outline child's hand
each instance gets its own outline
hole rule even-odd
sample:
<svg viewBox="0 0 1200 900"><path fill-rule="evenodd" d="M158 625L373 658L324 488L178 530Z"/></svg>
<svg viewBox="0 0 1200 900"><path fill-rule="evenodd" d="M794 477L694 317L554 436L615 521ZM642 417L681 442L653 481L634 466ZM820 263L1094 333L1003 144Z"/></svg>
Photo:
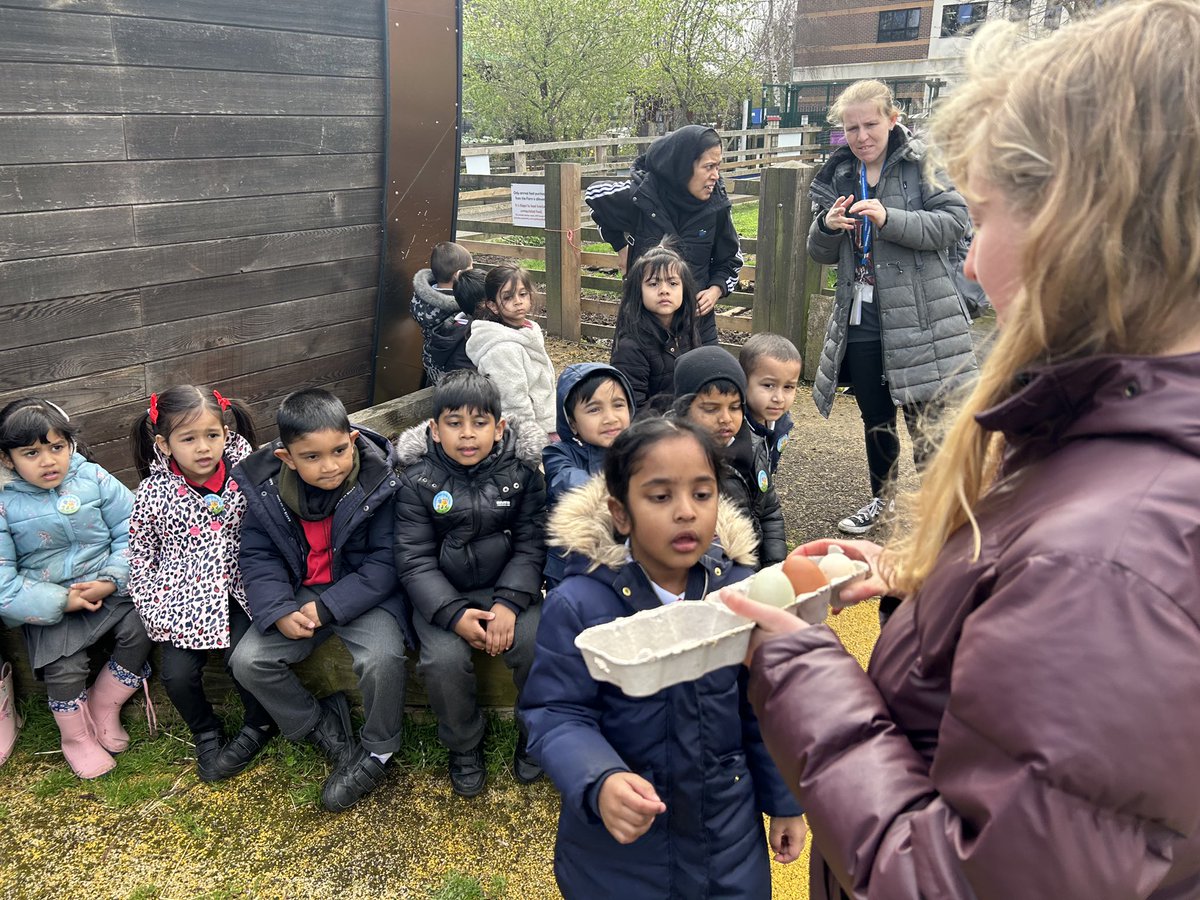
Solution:
<svg viewBox="0 0 1200 900"><path fill-rule="evenodd" d="M85 611L95 611L101 608L102 604L102 600L91 600L76 586L72 586L68 591L67 601L65 608L65 612Z"/></svg>
<svg viewBox="0 0 1200 900"><path fill-rule="evenodd" d="M286 637L293 640L299 640L312 637L318 624L301 611L297 611L286 615L277 620L275 624L279 631Z"/></svg>
<svg viewBox="0 0 1200 900"><path fill-rule="evenodd" d="M89 602L94 602L97 609L103 600L115 593L117 585L113 582L104 580L94 580L85 582L78 582L70 586L70 591L77 591Z"/></svg>
<svg viewBox="0 0 1200 900"><path fill-rule="evenodd" d="M487 650L488 633L484 623L491 621L494 617L494 613L472 608L468 608L454 625L454 631L474 649Z"/></svg>
<svg viewBox="0 0 1200 900"><path fill-rule="evenodd" d="M783 864L791 863L798 858L803 847L808 829L802 816L794 817L771 817L768 840L776 862Z"/></svg>
<svg viewBox="0 0 1200 900"><path fill-rule="evenodd" d="M607 778L601 787L598 799L600 815L607 830L620 844L629 844L644 834L651 826L656 816L666 811L666 806L659 798L652 784L645 779L631 772L617 772Z"/></svg>
<svg viewBox="0 0 1200 900"><path fill-rule="evenodd" d="M486 643L485 648L489 655L495 656L511 648L514 635L516 614L509 608L502 603L494 602L491 610L493 618L486 628Z"/></svg>
<svg viewBox="0 0 1200 900"><path fill-rule="evenodd" d="M320 619L316 603L315 601L309 601L301 606L300 613L305 616L311 621L315 623L315 627L319 627L324 624Z"/></svg>

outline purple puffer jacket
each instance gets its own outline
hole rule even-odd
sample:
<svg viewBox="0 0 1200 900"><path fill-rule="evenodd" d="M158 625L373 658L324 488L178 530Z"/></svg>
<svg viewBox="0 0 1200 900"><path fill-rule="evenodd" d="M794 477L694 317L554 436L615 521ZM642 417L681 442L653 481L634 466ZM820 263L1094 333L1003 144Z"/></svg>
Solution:
<svg viewBox="0 0 1200 900"><path fill-rule="evenodd" d="M1033 900L1051 898L1183 900L1200 894L1200 354L1163 358L1103 357L1038 371L1013 398L979 416L984 427L1004 432L1011 448L1002 482L979 507L982 555L972 563L969 529L953 534L924 587L887 622L865 674L826 626L815 627L766 643L755 656L750 691L768 747L806 810L814 839L812 898Z"/></svg>

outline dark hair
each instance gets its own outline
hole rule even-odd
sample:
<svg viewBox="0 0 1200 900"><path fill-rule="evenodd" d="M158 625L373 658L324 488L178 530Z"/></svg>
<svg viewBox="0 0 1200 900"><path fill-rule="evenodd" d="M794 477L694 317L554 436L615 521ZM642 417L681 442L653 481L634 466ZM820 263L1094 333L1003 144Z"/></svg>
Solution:
<svg viewBox="0 0 1200 900"><path fill-rule="evenodd" d="M575 420L574 411L577 406L589 402L604 382L613 382L620 389L628 404L632 404L632 399L629 395L624 384L614 371L610 369L600 369L591 372L582 378L568 391L563 407L564 413L569 420Z"/></svg>
<svg viewBox="0 0 1200 900"><path fill-rule="evenodd" d="M348 433L352 430L346 409L341 400L327 390L313 388L294 392L285 397L280 406L276 417L280 440L285 447L309 434L326 430Z"/></svg>
<svg viewBox="0 0 1200 900"><path fill-rule="evenodd" d="M724 395L733 394L737 395L742 403L746 403L745 395L736 383L726 378L718 378L705 383L698 391L682 394L675 398L670 410L670 414L680 419L690 421L689 415L691 406L697 397L713 392Z"/></svg>
<svg viewBox="0 0 1200 900"><path fill-rule="evenodd" d="M642 285L647 277L660 276L674 272L679 275L682 285L682 302L672 319L670 332L679 345L678 352L682 354L700 344L696 326L696 292L695 283L685 259L665 242L652 248L636 260L629 268L624 280L622 297L617 317L615 341L620 341L622 337L641 335L649 339L653 333L653 324L658 321L643 303Z"/></svg>
<svg viewBox="0 0 1200 900"><path fill-rule="evenodd" d="M438 283L443 283L451 281L456 273L468 269L472 266L473 261L470 252L460 245L453 242L439 242L432 250L430 260L430 266L433 276Z"/></svg>
<svg viewBox="0 0 1200 900"><path fill-rule="evenodd" d="M258 442L252 415L242 401L221 397L218 392L204 389L194 385L175 385L160 393L151 395L150 406L135 419L130 434L130 444L136 470L141 478L147 478L156 452L155 436L160 436L167 440L175 429L192 421L205 410L213 413L223 425L229 427L224 412L230 412L234 425L233 430L247 440L253 448ZM152 410L156 421L151 421Z"/></svg>
<svg viewBox="0 0 1200 900"><path fill-rule="evenodd" d="M486 298L485 288L486 272L476 269L469 269L461 273L455 284L453 295L456 302L462 312L469 316L474 316L478 305Z"/></svg>
<svg viewBox="0 0 1200 900"><path fill-rule="evenodd" d="M501 395L495 383L485 375L466 370L459 370L447 374L434 389L432 401L432 416L435 420L445 411L463 409L470 411L489 414L498 422L501 417Z"/></svg>
<svg viewBox="0 0 1200 900"><path fill-rule="evenodd" d="M777 334L766 332L752 335L741 348L738 358L743 371L749 379L761 359L768 358L787 363L802 362L801 354L793 343L787 338Z"/></svg>
<svg viewBox="0 0 1200 900"><path fill-rule="evenodd" d="M718 480L721 467L720 455L710 436L696 424L685 419L659 416L636 420L631 426L619 435L605 454L604 469L605 484L609 495L625 505L628 500L630 479L641 460L653 445L663 440L690 435L700 446Z"/></svg>
<svg viewBox="0 0 1200 900"><path fill-rule="evenodd" d="M504 263L492 267L487 273L485 281L485 299L487 304L495 304L498 310L500 293L513 281L517 281L533 294L533 285L529 272L518 264ZM476 309L476 318L492 321L502 321L502 317L488 306L481 304Z"/></svg>
<svg viewBox="0 0 1200 900"><path fill-rule="evenodd" d="M0 412L0 451L7 453L16 448L30 446L40 443L50 443L49 436L50 431L57 431L66 439L78 447L78 426L72 424L67 415L61 408L51 402L38 398L27 397L10 402Z"/></svg>

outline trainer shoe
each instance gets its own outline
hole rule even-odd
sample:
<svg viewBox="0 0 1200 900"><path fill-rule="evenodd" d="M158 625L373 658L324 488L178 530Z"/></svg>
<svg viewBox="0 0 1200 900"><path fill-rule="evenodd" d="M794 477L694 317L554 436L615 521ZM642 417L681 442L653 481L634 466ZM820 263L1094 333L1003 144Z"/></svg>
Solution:
<svg viewBox="0 0 1200 900"><path fill-rule="evenodd" d="M523 734L519 734L513 760L513 772L515 780L522 784L531 784L543 776L543 771L540 765L529 755L527 747L527 737Z"/></svg>
<svg viewBox="0 0 1200 900"><path fill-rule="evenodd" d="M483 750L482 740L477 747L465 752L449 751L449 774L453 792L464 797L473 797L482 792L485 786L487 773Z"/></svg>
<svg viewBox="0 0 1200 900"><path fill-rule="evenodd" d="M837 526L840 531L847 534L859 535L868 533L874 528L885 509L885 504L882 498L875 497L866 505L853 514L842 519ZM887 506L889 512L894 506L890 502Z"/></svg>
<svg viewBox="0 0 1200 900"><path fill-rule="evenodd" d="M360 744L352 749L348 757L324 782L321 793L321 803L330 812L342 812L352 807L381 784L385 776L385 764L376 759Z"/></svg>

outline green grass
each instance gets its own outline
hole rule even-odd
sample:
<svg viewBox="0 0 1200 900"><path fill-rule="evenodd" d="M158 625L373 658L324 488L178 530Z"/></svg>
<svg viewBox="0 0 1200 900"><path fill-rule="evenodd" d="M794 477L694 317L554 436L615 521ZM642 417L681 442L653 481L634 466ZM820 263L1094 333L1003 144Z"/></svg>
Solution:
<svg viewBox="0 0 1200 900"><path fill-rule="evenodd" d="M503 876L493 875L485 885L477 879L456 871L446 875L441 886L431 895L431 900L503 900L507 895L507 881Z"/></svg>
<svg viewBox="0 0 1200 900"><path fill-rule="evenodd" d="M757 238L759 202L757 201L735 204L732 208L732 215L734 224L739 236L747 238Z"/></svg>

